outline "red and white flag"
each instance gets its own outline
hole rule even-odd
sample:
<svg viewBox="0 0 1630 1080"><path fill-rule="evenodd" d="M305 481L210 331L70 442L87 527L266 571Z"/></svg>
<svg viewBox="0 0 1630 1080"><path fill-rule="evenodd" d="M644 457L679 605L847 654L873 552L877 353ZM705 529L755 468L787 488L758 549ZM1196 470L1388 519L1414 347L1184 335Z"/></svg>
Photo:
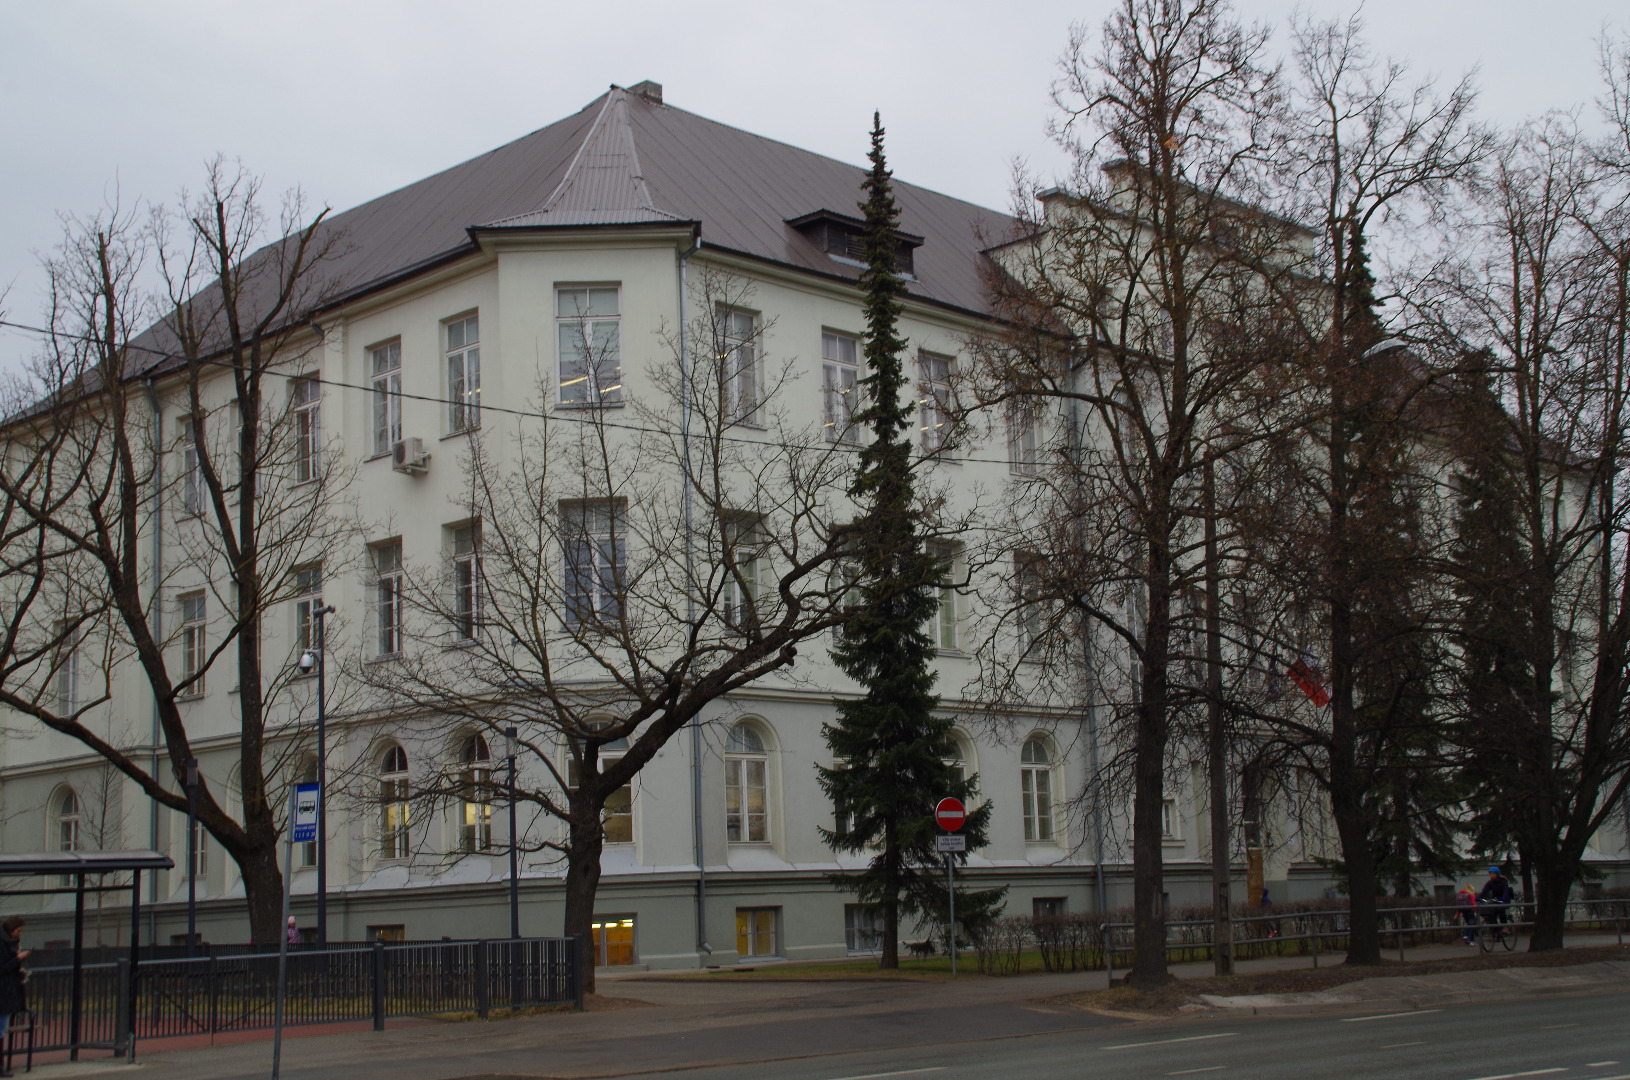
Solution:
<svg viewBox="0 0 1630 1080"><path fill-rule="evenodd" d="M1304 693L1315 706L1322 707L1330 703L1331 695L1318 668L1306 658L1299 658L1287 668L1287 673L1300 690Z"/></svg>

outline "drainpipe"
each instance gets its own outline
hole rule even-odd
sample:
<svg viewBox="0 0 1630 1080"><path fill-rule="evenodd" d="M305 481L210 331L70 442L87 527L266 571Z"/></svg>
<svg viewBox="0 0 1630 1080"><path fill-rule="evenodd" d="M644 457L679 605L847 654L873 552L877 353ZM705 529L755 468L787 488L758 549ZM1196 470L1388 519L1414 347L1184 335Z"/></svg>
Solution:
<svg viewBox="0 0 1630 1080"><path fill-rule="evenodd" d="M687 261L701 246L699 225L693 235L693 244L678 259L679 352L681 383L681 442L684 461L682 469L685 558L687 590L686 600L687 622L695 623L695 581L692 540L693 501L690 468L691 381L687 318ZM709 956L713 951L708 941L706 907L707 902L702 802L702 772L703 762L700 717L691 723L693 846L697 867L696 894L696 939L699 952Z"/></svg>
<svg viewBox="0 0 1630 1080"><path fill-rule="evenodd" d="M1083 617L1084 708L1088 742L1089 766L1088 796L1090 802L1094 852L1096 908L1100 915L1107 911L1107 886L1104 868L1104 831L1096 709L1096 677L1090 618ZM1084 436L1076 391L1078 364L1072 364L1070 375L1071 402L1069 410L1071 429L1070 440L1078 477L1083 464L1084 452Z"/></svg>
<svg viewBox="0 0 1630 1080"><path fill-rule="evenodd" d="M152 525L152 599L150 605L153 638L163 640L161 583L162 577L162 500L163 490L162 415L157 399L154 379L150 376L146 381L149 402L153 417L153 443L154 447ZM155 692L152 706L151 725L151 775L156 780L160 775L161 726L159 701ZM150 945L157 945L156 908L159 898L159 874L157 870L149 876L150 900L149 911ZM159 803L149 799L149 826L150 850L157 851L159 847Z"/></svg>

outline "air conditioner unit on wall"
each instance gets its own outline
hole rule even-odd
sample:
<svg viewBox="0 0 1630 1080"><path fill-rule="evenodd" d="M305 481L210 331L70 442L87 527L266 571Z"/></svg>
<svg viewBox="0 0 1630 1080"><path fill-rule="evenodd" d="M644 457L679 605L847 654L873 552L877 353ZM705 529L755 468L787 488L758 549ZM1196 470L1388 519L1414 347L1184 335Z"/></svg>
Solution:
<svg viewBox="0 0 1630 1080"><path fill-rule="evenodd" d="M393 468L397 471L410 474L427 471L430 454L424 450L423 441L418 438L405 438L394 443L392 449Z"/></svg>

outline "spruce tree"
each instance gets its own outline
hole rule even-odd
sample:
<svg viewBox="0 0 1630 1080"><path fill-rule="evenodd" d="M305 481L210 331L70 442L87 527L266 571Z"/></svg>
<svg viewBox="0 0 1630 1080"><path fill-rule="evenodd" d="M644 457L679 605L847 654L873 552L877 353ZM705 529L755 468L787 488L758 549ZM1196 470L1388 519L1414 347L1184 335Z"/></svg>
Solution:
<svg viewBox="0 0 1630 1080"><path fill-rule="evenodd" d="M839 809L837 828L821 832L833 849L850 853L876 851L865 871L831 875L835 885L850 890L882 920L881 967L898 967L900 916L932 919L943 910L945 891L932 808L942 797L957 797L967 805L977 793L977 783L948 762L958 756L950 720L936 714L934 644L929 631L938 609L937 588L949 569L923 546L923 518L914 492L910 407L902 393L906 383L902 356L908 345L897 332L905 286L896 272L898 211L885 158L880 117L874 114L870 171L863 185L866 266L859 279L865 296L867 376L860 383L866 404L853 418L871 434L860 453L850 492L859 511L852 528L849 569L854 609L831 652L834 662L864 688L860 698L836 700L838 722L822 728L837 765L819 769L821 786ZM1001 890L958 895L958 912L977 916L989 912ZM970 850L983 844L989 805L970 811L964 830Z"/></svg>

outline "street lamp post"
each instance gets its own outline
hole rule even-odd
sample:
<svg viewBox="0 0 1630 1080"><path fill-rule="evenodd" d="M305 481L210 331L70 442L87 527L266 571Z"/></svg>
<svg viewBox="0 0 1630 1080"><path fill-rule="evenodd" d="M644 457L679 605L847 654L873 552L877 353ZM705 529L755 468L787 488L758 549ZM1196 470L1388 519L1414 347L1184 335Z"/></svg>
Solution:
<svg viewBox="0 0 1630 1080"><path fill-rule="evenodd" d="M318 822L317 837L316 935L319 948L326 946L326 879L327 875L326 834L326 649L325 616L336 611L333 605L320 605L310 613L316 622L316 648L305 651L300 662L301 671L309 673L314 665L317 673L317 744L316 769ZM293 866L286 869L292 874Z"/></svg>
<svg viewBox="0 0 1630 1080"><path fill-rule="evenodd" d="M512 940L519 939L518 876L518 842L516 796L516 784L518 741L518 728L514 726L505 727L506 756L508 760L508 808L510 841L509 870L510 935Z"/></svg>
<svg viewBox="0 0 1630 1080"><path fill-rule="evenodd" d="M196 932L196 874L198 861L197 842L196 793L198 781L198 763L196 758L188 758L185 769L185 783L188 795L188 867L187 872L188 886L187 947L187 957L195 956Z"/></svg>

